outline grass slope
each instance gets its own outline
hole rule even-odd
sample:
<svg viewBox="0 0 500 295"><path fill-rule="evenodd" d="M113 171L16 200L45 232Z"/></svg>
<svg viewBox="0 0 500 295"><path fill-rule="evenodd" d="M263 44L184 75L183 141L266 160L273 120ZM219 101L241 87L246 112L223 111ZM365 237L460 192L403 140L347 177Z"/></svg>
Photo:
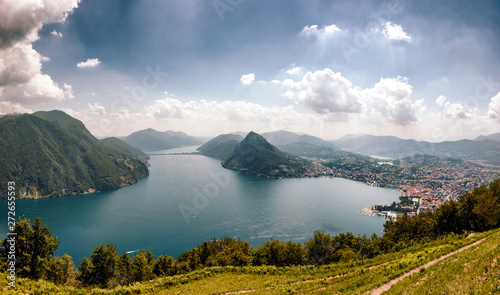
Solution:
<svg viewBox="0 0 500 295"><path fill-rule="evenodd" d="M500 268L498 260L500 252L498 245L500 230L495 230L468 237L464 235L451 235L443 239L420 245L416 245L398 252L382 255L371 259L321 266L275 267L215 267L175 276L155 279L150 281L112 289L87 288L83 289L70 286L58 286L42 280L36 282L25 279L18 279L16 289L3 287L7 285L6 274L2 275L3 294L35 293L40 294L225 294L273 294L294 293L301 294L314 292L318 294L359 294L369 292L419 266L486 237L485 241L476 246L454 255L420 272L401 281L389 290L389 294L422 294L447 293L451 294L466 293L494 293L499 291L499 280Z"/></svg>

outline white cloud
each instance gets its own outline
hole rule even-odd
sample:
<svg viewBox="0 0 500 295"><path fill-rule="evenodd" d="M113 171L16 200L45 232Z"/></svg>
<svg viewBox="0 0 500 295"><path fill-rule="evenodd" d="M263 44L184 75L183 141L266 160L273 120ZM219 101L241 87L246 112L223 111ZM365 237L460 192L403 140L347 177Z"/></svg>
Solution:
<svg viewBox="0 0 500 295"><path fill-rule="evenodd" d="M488 114L489 118L496 119L500 122L500 92L493 97L492 97L488 107L489 107L488 112Z"/></svg>
<svg viewBox="0 0 500 295"><path fill-rule="evenodd" d="M281 81L276 79L274 80L273 80L269 83L276 84L281 84Z"/></svg>
<svg viewBox="0 0 500 295"><path fill-rule="evenodd" d="M10 47L17 43L31 43L39 39L38 33L43 24L59 22L63 22L72 11L78 6L79 0L60 0L56 1L50 0L27 1L11 0L3 0L0 9L0 48Z"/></svg>
<svg viewBox="0 0 500 295"><path fill-rule="evenodd" d="M413 87L408 83L408 79L403 77L398 77L396 78L381 78L380 81L375 84L373 88L365 89L361 92L361 98L363 106L363 115L368 115L371 120L375 119L380 122L388 121L400 125L404 126L416 121L417 119L415 112L415 104L411 101L412 89Z"/></svg>
<svg viewBox="0 0 500 295"><path fill-rule="evenodd" d="M324 114L331 112L347 112L352 113L361 111L361 104L355 90L352 86L351 82L346 79L340 73L336 73L326 67L324 70L319 70L314 72L307 72L299 82L295 82L291 79L287 79L283 81L282 85L286 90L283 95L293 100L298 104L302 104L312 109L318 113Z"/></svg>
<svg viewBox="0 0 500 295"><path fill-rule="evenodd" d="M325 39L330 37L342 31L341 29L336 26L336 25L333 24L328 26L324 26L321 28L319 28L318 25L305 26L300 33L302 35L308 37L316 37L320 39Z"/></svg>
<svg viewBox="0 0 500 295"><path fill-rule="evenodd" d="M393 24L390 22L386 22L383 31L384 36L391 40L402 41L411 42L412 38L405 32L401 26L402 25Z"/></svg>
<svg viewBox="0 0 500 295"><path fill-rule="evenodd" d="M75 97L73 93L73 91L72 86L65 83L64 84L63 86L64 90L64 96L68 98L69 99L74 99Z"/></svg>
<svg viewBox="0 0 500 295"><path fill-rule="evenodd" d="M249 73L251 74L243 75L241 76L240 80L243 85L249 85L253 83L255 79L255 75L253 73Z"/></svg>
<svg viewBox="0 0 500 295"><path fill-rule="evenodd" d="M15 104L10 102L5 101L1 101L3 102L0 102L0 115L10 114L15 113L32 113L33 111L25 108L19 104Z"/></svg>
<svg viewBox="0 0 500 295"><path fill-rule="evenodd" d="M77 63L77 67L82 68L86 68L95 67L101 63L101 61L97 58L90 59L90 58L85 61L86 62L81 62Z"/></svg>
<svg viewBox="0 0 500 295"><path fill-rule="evenodd" d="M385 122L389 122L398 125L407 125L418 120L415 113L415 104L411 101L412 88L407 79L402 77L392 78L382 78L375 84L373 88L361 89L353 86L351 82L341 75L341 73L336 73L326 67L325 69L313 72L307 72L299 82L295 82L290 79L283 81L282 85L286 90L283 95L295 101L296 103L304 105L321 114L334 113L359 113L360 120L381 124Z"/></svg>
<svg viewBox="0 0 500 295"><path fill-rule="evenodd" d="M33 48L31 44L17 44L11 47L3 49L0 53L0 86L15 85L26 83L34 76L41 73L41 56Z"/></svg>
<svg viewBox="0 0 500 295"><path fill-rule="evenodd" d="M51 33L52 35L62 38L63 36L64 35L60 32L55 31L57 30L53 30Z"/></svg>
<svg viewBox="0 0 500 295"><path fill-rule="evenodd" d="M447 98L445 96L441 95L440 96L436 98L435 103L440 106L443 106Z"/></svg>
<svg viewBox="0 0 500 295"><path fill-rule="evenodd" d="M303 68L295 66L296 67L293 67L285 71L287 74L292 75L299 75L303 72Z"/></svg>
<svg viewBox="0 0 500 295"><path fill-rule="evenodd" d="M467 112L465 107L460 103L456 103L446 102L444 105L443 114L445 117L455 119L464 119L468 118Z"/></svg>
<svg viewBox="0 0 500 295"><path fill-rule="evenodd" d="M153 105L148 106L144 109L149 113L149 117L153 117L163 119L167 118L184 119L188 119L197 122L229 122L269 123L278 118L285 121L289 124L293 122L297 124L317 118L317 116L310 114L301 114L296 111L293 106L277 107L265 107L261 105L245 101L225 101L221 102L201 100L188 101L184 102L173 98L164 98L166 99L156 100Z"/></svg>
<svg viewBox="0 0 500 295"><path fill-rule="evenodd" d="M41 74L37 74L32 76L28 82L18 84L8 85L3 87L2 100L7 101L16 102L28 105L35 105L64 99L64 91L47 75Z"/></svg>
<svg viewBox="0 0 500 295"><path fill-rule="evenodd" d="M44 24L64 21L67 17L78 5L78 0L65 0L53 1L47 0L31 1L3 0L0 7L0 100L15 103L37 104L64 99L64 93L48 75L43 75L41 71L41 62L51 60L42 56L34 50L31 43L39 39L38 33Z"/></svg>

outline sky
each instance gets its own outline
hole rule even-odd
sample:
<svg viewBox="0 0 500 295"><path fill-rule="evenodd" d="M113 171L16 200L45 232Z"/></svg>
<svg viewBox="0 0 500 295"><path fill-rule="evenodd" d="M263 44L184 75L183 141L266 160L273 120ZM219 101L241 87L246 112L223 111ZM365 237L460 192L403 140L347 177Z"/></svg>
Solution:
<svg viewBox="0 0 500 295"><path fill-rule="evenodd" d="M252 130L259 133L282 130L309 134L330 140L349 134L389 135L436 142L474 137L500 132L500 1L486 1L411 1L233 0L0 0L0 114L27 113L59 109L82 121L93 134L99 137L124 136L141 129L174 130L197 136L215 136L222 133Z"/></svg>

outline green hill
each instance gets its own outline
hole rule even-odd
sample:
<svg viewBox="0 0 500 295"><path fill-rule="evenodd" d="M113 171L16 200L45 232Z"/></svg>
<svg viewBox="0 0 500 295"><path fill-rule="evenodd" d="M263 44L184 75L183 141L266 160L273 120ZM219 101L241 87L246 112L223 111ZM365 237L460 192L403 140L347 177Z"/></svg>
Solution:
<svg viewBox="0 0 500 295"><path fill-rule="evenodd" d="M307 167L308 161L281 151L271 144L262 136L254 132L250 132L243 141L236 145L231 156L222 164L226 168L239 170L245 173L253 174L261 176L274 177L295 177L300 176L307 172Z"/></svg>
<svg viewBox="0 0 500 295"><path fill-rule="evenodd" d="M220 159L224 161L231 157L235 147L244 139L242 136L235 134L223 134L216 137L197 148L197 149L201 154L215 158Z"/></svg>
<svg viewBox="0 0 500 295"><path fill-rule="evenodd" d="M133 147L122 140L118 138L114 137L110 137L102 140L101 141L110 147L115 149L119 151L132 157L134 157L145 161L149 159L149 156L145 153L139 149Z"/></svg>
<svg viewBox="0 0 500 295"><path fill-rule="evenodd" d="M137 182L142 177L149 173L146 165L135 157L120 151L95 138L85 127L83 123L60 111L54 111L14 116L7 116L0 119L0 164L2 168L0 172L0 190L6 191L7 182L14 181L20 197L28 198L53 197L114 189Z"/></svg>

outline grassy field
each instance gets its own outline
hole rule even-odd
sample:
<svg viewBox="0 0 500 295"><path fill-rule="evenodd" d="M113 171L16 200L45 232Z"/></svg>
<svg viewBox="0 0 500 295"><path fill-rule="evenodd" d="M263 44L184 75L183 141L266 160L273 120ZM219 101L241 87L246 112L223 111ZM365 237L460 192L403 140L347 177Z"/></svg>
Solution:
<svg viewBox="0 0 500 295"><path fill-rule="evenodd" d="M446 254L486 237L488 238L479 245L461 252L399 282L389 290L389 294L430 294L437 293L460 294L464 293L479 294L500 292L500 246L500 231L496 230L468 237L465 235L449 237L423 245L417 245L399 252L379 256L373 259L321 266L283 267L215 267L197 271L188 274L162 278L113 289L87 288L83 289L70 286L58 286L41 280L36 282L19 278L15 289L3 286L3 294L239 294L238 291L247 291L251 294L301 294L314 292L318 294L360 294L368 292L415 268ZM6 274L2 274L2 285L7 286Z"/></svg>
<svg viewBox="0 0 500 295"><path fill-rule="evenodd" d="M457 254L409 277L393 286L387 294L491 294L500 293L500 234L497 230L491 237L487 239L479 246Z"/></svg>

